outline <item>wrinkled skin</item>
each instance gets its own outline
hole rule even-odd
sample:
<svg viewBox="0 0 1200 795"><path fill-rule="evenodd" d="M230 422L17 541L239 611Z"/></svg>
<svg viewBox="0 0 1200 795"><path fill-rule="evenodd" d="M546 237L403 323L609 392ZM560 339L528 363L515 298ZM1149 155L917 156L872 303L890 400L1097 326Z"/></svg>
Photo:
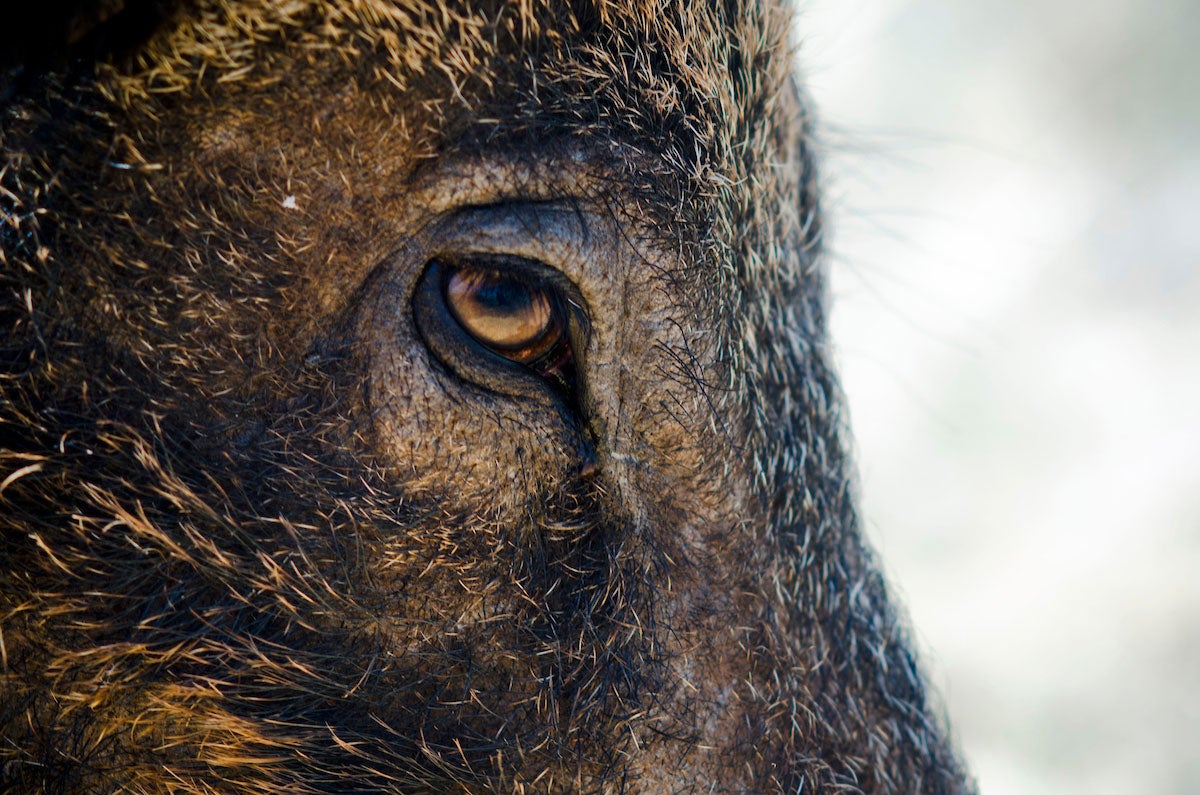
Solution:
<svg viewBox="0 0 1200 795"><path fill-rule="evenodd" d="M90 57L8 69L3 111L0 427L0 688L0 790L7 792L971 792L932 711L903 632L857 529L836 384L829 370L809 123L791 73L786 10L752 3L622 2L218 4L204 0L164 12L85 5L77 23ZM573 390L476 346L447 313L428 269L485 259L549 285L570 309ZM142 32L116 46L101 34L124 24Z"/></svg>

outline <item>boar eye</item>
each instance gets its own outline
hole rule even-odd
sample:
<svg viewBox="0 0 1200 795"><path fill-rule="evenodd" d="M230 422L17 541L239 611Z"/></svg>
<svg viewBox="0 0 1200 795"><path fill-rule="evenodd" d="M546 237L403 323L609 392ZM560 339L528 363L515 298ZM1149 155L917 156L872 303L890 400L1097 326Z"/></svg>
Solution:
<svg viewBox="0 0 1200 795"><path fill-rule="evenodd" d="M577 384L577 347L583 344L587 323L580 301L570 297L575 292L557 270L519 257L480 257L432 260L427 267L416 299L416 316L427 343L447 365L468 379L505 392L511 381L505 374L536 375L570 403L574 401Z"/></svg>
<svg viewBox="0 0 1200 795"><path fill-rule="evenodd" d="M564 325L554 294L548 289L502 271L467 266L451 270L446 274L443 290L446 302L454 317L466 332L483 345L502 356L523 365L540 364L552 349L563 348L562 354L569 354Z"/></svg>

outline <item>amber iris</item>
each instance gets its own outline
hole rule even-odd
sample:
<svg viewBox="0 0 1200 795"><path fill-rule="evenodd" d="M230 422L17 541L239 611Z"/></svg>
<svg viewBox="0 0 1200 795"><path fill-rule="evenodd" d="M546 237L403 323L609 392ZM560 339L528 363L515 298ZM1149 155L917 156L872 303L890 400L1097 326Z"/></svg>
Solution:
<svg viewBox="0 0 1200 795"><path fill-rule="evenodd" d="M521 363L529 363L544 354L559 340L563 333L553 297L547 289L531 283L517 275L494 269L465 267L453 271L446 280L444 289L447 304L458 323L477 341L508 359Z"/></svg>

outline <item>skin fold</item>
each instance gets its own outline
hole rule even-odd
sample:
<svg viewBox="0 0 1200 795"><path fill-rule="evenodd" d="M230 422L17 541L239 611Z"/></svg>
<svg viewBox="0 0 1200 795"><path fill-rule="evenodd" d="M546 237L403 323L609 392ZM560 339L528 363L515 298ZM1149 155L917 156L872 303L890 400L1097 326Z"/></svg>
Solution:
<svg viewBox="0 0 1200 795"><path fill-rule="evenodd" d="M971 792L859 530L839 394L826 343L821 237L809 111L792 69L790 10L772 3L612 2L257 2L198 0L188 3L82 3L65 15L56 58L13 46L0 105L0 319L0 792L359 793ZM549 375L480 345L445 306L444 274L484 266L552 295L570 361Z"/></svg>

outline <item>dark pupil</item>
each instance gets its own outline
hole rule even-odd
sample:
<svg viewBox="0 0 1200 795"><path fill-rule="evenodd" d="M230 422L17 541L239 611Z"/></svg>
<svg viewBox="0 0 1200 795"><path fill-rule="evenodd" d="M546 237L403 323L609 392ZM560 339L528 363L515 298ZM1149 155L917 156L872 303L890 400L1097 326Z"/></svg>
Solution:
<svg viewBox="0 0 1200 795"><path fill-rule="evenodd" d="M532 301L531 292L527 286L514 281L498 280L485 283L476 288L473 297L475 301L483 307L493 311L498 314L505 313L515 314L529 308Z"/></svg>

